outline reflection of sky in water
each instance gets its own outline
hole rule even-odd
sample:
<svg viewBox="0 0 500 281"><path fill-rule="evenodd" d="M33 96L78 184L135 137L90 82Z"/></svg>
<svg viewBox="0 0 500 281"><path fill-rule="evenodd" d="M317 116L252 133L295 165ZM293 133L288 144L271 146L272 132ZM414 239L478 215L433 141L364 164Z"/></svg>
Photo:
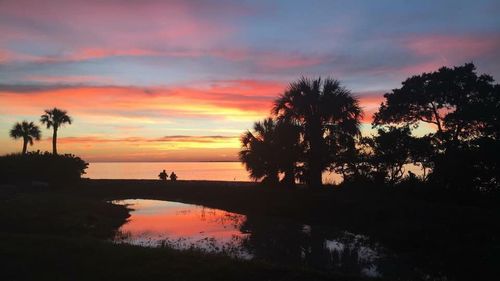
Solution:
<svg viewBox="0 0 500 281"><path fill-rule="evenodd" d="M203 251L225 253L233 257L248 259L257 259L290 265L307 265L318 268L350 274L371 277L393 276L398 278L408 276L408 280L421 279L415 278L415 268L401 263L394 254L389 254L387 249L372 241L366 236L354 234L346 231L336 231L317 226L303 225L266 218L257 218L200 206L175 202L152 200L133 199L113 201L113 203L126 205L132 209L130 218L119 230L114 242L153 247L167 246L177 249L186 249L195 248Z"/></svg>
<svg viewBox="0 0 500 281"><path fill-rule="evenodd" d="M249 254L236 247L238 241L249 235L239 231L239 227L245 221L245 216L220 210L207 208L199 206L167 201L134 199L116 201L112 203L126 205L133 210L127 223L121 227L115 241L138 245L156 247L164 245L179 249L185 249L194 247L213 252L226 252L244 258L250 258Z"/></svg>

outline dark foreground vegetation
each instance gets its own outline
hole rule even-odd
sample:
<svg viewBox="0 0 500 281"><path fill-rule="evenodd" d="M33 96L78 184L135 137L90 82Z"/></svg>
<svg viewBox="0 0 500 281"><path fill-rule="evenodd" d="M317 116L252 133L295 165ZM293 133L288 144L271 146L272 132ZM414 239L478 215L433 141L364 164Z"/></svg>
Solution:
<svg viewBox="0 0 500 281"><path fill-rule="evenodd" d="M38 182L43 185L52 184L63 184L78 182L85 173L85 169L88 167L88 163L76 156L71 154L58 155L37 151L24 154L13 154L0 156L0 182L8 183L23 182L27 183Z"/></svg>
<svg viewBox="0 0 500 281"><path fill-rule="evenodd" d="M9 257L3 266L5 275L14 280L42 279L132 279L140 277L145 280L163 277L175 280L193 280L198 279L213 280L355 280L359 277L330 275L309 269L287 268L258 261L250 262L236 261L224 256L204 254L196 251L183 252L167 249L153 249L114 244L104 241L126 220L127 214L125 207L109 205L108 200L135 198L171 200L205 205L247 215L248 220L257 221L263 216L280 218L306 224L335 226L352 232L366 234L397 252L400 258L452 280L486 280L500 273L496 265L500 259L500 225L500 199L498 194L455 194L418 187L407 186L395 189L373 186L352 186L344 188L328 188L316 191L300 188L293 190L271 189L251 183L244 183L180 181L167 183L156 181L87 180L78 186L69 186L62 189L46 191L21 191L3 187L0 207L1 235L0 249L2 257Z"/></svg>
<svg viewBox="0 0 500 281"><path fill-rule="evenodd" d="M257 261L253 262L236 260L226 256L203 253L195 250L179 251L166 248L146 248L128 245L118 245L106 240L112 238L117 228L125 222L129 212L125 207L106 203L108 199L126 198L130 196L139 196L137 192L142 189L150 190L151 186L131 182L122 192L97 182L90 181L83 185L46 190L40 187L0 186L0 259L2 271L0 275L2 280L194 280L358 280L358 277L332 275L305 268L290 268ZM157 192L165 192L164 183L158 187L158 182L149 182ZM123 182L110 182L106 183L118 188ZM190 187L198 189L205 187L190 183ZM178 190L186 183L182 183L174 189ZM215 191L220 183L214 183ZM143 196L147 197L152 195L147 192ZM159 198L169 195L165 194Z"/></svg>

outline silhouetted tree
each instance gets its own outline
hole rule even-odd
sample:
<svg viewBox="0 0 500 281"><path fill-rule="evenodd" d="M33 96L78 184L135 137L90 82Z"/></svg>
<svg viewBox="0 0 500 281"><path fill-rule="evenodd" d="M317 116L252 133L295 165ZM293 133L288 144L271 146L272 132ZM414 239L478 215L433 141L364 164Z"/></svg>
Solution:
<svg viewBox="0 0 500 281"><path fill-rule="evenodd" d="M300 147L298 139L299 135L299 131L298 127L288 122L282 120L276 121L271 118L267 118L261 122L255 122L253 132L248 131L241 137L242 149L239 154L241 160L250 173L250 177L256 180L262 179L263 182L271 184L277 184L279 180L279 173L283 171L284 175L283 182L288 185L293 185L295 181L295 169L300 153Z"/></svg>
<svg viewBox="0 0 500 281"><path fill-rule="evenodd" d="M426 135L422 137L412 137L410 141L409 150L411 160L413 164L422 167L422 173L421 180L427 180L428 172L433 169L436 149L433 141L432 135Z"/></svg>
<svg viewBox="0 0 500 281"><path fill-rule="evenodd" d="M435 126L435 131L416 142L412 157L425 165L433 168L432 180L442 186L455 186L467 184L471 189L475 187L481 189L486 186L498 185L498 176L491 172L484 171L496 171L500 160L491 159L487 161L478 157L488 146L492 152L498 147L500 132L500 86L496 84L491 76L485 74L477 75L473 64L469 63L462 66L452 68L442 67L438 71L414 76L404 81L402 87L384 95L386 99L374 117L374 126L396 124L416 128L422 123L427 123ZM461 173L459 177L452 174Z"/></svg>
<svg viewBox="0 0 500 281"><path fill-rule="evenodd" d="M362 143L363 138L357 138L355 145L351 146L350 148L345 150L337 156L337 165L335 165L333 170L338 174L342 175L344 183L357 181L360 182L373 181L372 176L373 166L371 162L372 154L365 148L366 144Z"/></svg>
<svg viewBox="0 0 500 281"><path fill-rule="evenodd" d="M383 176L388 183L392 184L396 183L403 178L405 170L404 169L404 165L411 162L410 155L411 157L410 149L412 143L412 139L409 127L388 127L390 128L379 129L378 134L372 137L363 138L363 143L366 144L370 154L369 162L373 165L373 172L379 176Z"/></svg>
<svg viewBox="0 0 500 281"><path fill-rule="evenodd" d="M17 139L21 138L23 139L23 143L22 154L25 155L27 151L27 146L28 144L33 145L35 139L36 140L40 140L41 136L41 132L38 126L37 126L32 122L23 121L20 123L16 123L10 131L10 135L13 139Z"/></svg>
<svg viewBox="0 0 500 281"><path fill-rule="evenodd" d="M300 159L303 153L303 147L300 141L300 127L285 120L277 120L275 130L276 152L278 156L279 170L283 175L282 183L288 187L294 187L297 174L297 163Z"/></svg>
<svg viewBox="0 0 500 281"><path fill-rule="evenodd" d="M350 91L341 86L338 81L330 78L313 80L302 78L296 82L291 83L288 88L274 103L273 113L281 119L290 120L300 125L302 129L302 137L305 150L304 166L306 173L306 180L310 187L319 187L322 183L322 172L335 163L335 156L339 153L338 148L343 146L348 140L360 134L359 127L362 112L357 99L352 96Z"/></svg>
<svg viewBox="0 0 500 281"><path fill-rule="evenodd" d="M437 72L425 73L411 77L404 81L402 87L384 95L386 99L374 117L374 125L395 124L402 124L409 126L418 127L421 122L431 124L436 127L436 133L432 136L440 142L442 150L452 145L456 145L459 141L466 141L486 133L485 129L494 127L493 122L498 127L498 111L498 85L494 86L492 77L485 74L478 76L475 71L475 67L471 62L462 66L452 68L442 67Z"/></svg>
<svg viewBox="0 0 500 281"><path fill-rule="evenodd" d="M45 114L42 115L40 121L48 127L46 129L53 128L53 136L52 140L53 152L54 155L57 155L57 137L58 129L65 124L71 124L72 120L70 116L68 116L66 111L54 108L50 110L45 110Z"/></svg>

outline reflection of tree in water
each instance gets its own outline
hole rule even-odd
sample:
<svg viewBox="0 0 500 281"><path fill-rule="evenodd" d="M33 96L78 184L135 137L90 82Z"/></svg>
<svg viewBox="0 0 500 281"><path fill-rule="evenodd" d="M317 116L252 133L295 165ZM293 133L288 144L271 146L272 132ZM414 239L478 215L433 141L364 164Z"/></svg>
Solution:
<svg viewBox="0 0 500 281"><path fill-rule="evenodd" d="M246 220L242 225L240 229L242 232L251 234L243 241L243 247L247 248L254 258L266 260L273 262L292 264L302 264L302 254L306 251L306 235L302 232L299 225L285 224L283 222L267 218L265 219L248 216Z"/></svg>
<svg viewBox="0 0 500 281"><path fill-rule="evenodd" d="M252 233L243 242L243 246L249 249L256 259L261 259L284 264L305 265L324 270L334 271L348 274L378 276L377 263L380 255L367 238L343 232L335 232L330 229L322 228L317 226L311 227L280 220L264 219L248 216L246 222L241 226L241 231Z"/></svg>
<svg viewBox="0 0 500 281"><path fill-rule="evenodd" d="M174 239L170 238L164 238L157 242L155 246L160 247L177 249L184 250L194 250L202 252L211 253L216 253L223 254L229 256L233 258L246 259L250 259L253 257L245 248L241 247L242 241L247 236L233 235L229 240L225 241L221 241L216 238L212 237L205 237L195 240L187 238L178 238Z"/></svg>
<svg viewBox="0 0 500 281"><path fill-rule="evenodd" d="M383 256L383 249L379 246L369 241L369 240L366 236L356 235L343 231L342 232L324 233L325 240L324 245L325 251L330 261L327 265L329 269L336 270L345 273L358 273L362 275L374 277L380 276L380 269L381 259Z"/></svg>
<svg viewBox="0 0 500 281"><path fill-rule="evenodd" d="M221 210L213 209L209 208L201 207L200 214L200 221L206 221L210 223L214 223L219 224L225 227L225 228L230 226L235 229L239 229L241 225L245 222L246 216L241 214L233 213Z"/></svg>

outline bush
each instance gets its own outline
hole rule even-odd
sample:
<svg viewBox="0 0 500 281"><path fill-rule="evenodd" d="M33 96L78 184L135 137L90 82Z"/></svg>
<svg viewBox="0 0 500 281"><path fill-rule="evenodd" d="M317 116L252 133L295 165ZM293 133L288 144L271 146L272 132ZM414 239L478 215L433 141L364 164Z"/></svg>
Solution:
<svg viewBox="0 0 500 281"><path fill-rule="evenodd" d="M436 185L442 185L442 187L459 191L500 191L500 141L487 139L483 139L478 141L476 146L465 147L458 149L449 149L445 154L439 155L435 160L435 167L433 171L429 176L429 181Z"/></svg>
<svg viewBox="0 0 500 281"><path fill-rule="evenodd" d="M38 151L25 154L27 155L17 154L11 154L0 157L0 182L39 181L51 183L72 182L79 181L84 173L89 164L77 156L71 154L59 155L54 155L47 152L43 153Z"/></svg>

